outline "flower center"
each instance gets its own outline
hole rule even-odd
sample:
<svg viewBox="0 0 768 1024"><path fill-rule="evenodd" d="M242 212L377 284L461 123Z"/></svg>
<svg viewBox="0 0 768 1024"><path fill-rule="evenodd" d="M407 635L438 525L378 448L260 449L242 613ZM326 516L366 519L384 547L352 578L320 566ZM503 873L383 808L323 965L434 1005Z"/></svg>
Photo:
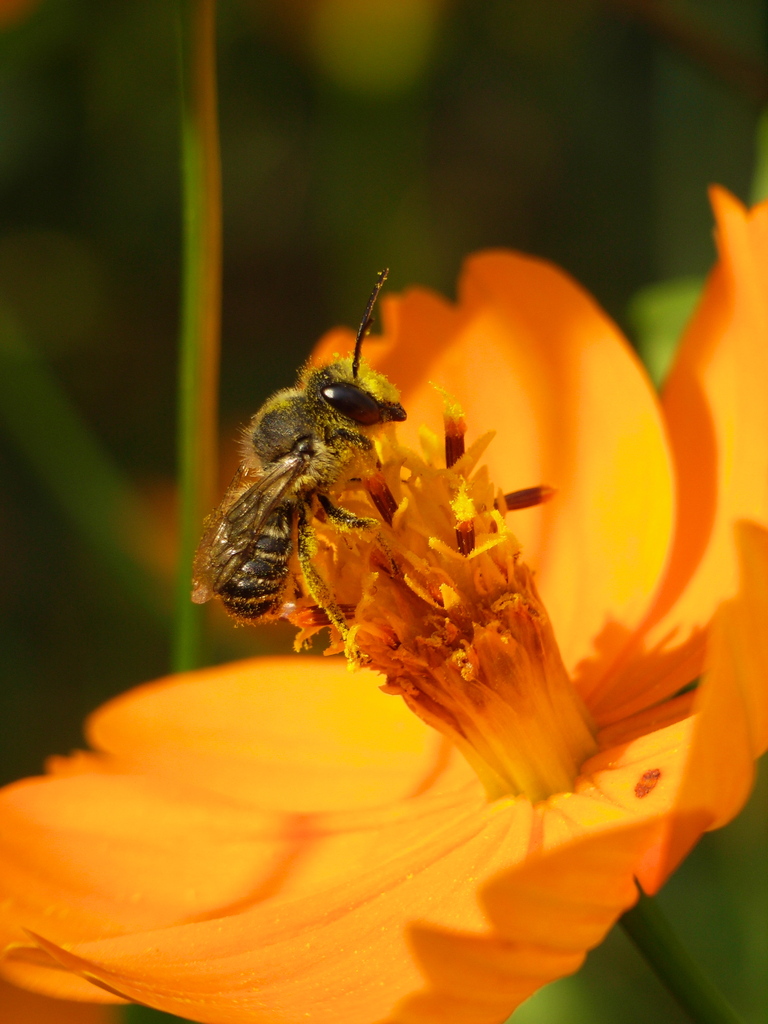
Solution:
<svg viewBox="0 0 768 1024"><path fill-rule="evenodd" d="M464 453L462 417L455 412L446 416L445 457L436 436L422 430L423 456L399 446L390 427L378 444L379 470L362 485L348 480L335 498L356 514L369 516L371 498L385 521L380 531L343 532L318 525L315 565L332 590L337 607L352 623L344 644L348 658L385 674L385 693L400 695L415 714L451 739L478 773L491 799L508 794L524 794L534 802L571 789L583 761L596 750L593 725L564 668L549 618L537 593L531 569L520 559L520 548L499 509L514 504L491 484L486 468L475 468L492 435L484 436ZM290 618L301 627L299 645L324 622L303 598Z"/></svg>

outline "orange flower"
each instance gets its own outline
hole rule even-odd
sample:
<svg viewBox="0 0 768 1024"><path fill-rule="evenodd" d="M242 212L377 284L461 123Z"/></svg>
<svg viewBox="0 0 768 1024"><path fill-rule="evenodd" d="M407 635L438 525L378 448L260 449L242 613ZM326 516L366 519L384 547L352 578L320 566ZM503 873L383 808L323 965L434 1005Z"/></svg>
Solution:
<svg viewBox="0 0 768 1024"><path fill-rule="evenodd" d="M439 463L434 435L421 431L422 456L384 435L378 488L400 504L379 537L319 533L317 559L339 602L358 609L345 647L352 658L387 672L386 695L371 667L349 674L342 659L277 658L238 663L151 683L113 701L91 717L87 733L94 752L53 761L48 778L21 781L2 792L0 862L6 979L48 995L85 1000L131 999L204 1022L283 1021L494 1024L548 980L572 972L636 896L634 877L653 893L702 834L736 814L751 785L753 759L768 746L768 645L762 627L768 608L768 204L748 213L726 192L714 192L721 255L660 403L618 329L572 281L546 263L503 252L482 253L467 264L456 307L419 289L387 302L383 341L371 345L372 363L402 388L408 441L417 441L420 423L441 427L432 379L462 404L447 414L455 438L467 424L469 448L449 469ZM501 493L544 482L557 490L551 502L501 516ZM349 346L349 335L333 333L320 346L320 356ZM705 669L705 680L696 693L680 690ZM297 618L313 629L312 615L299 608Z"/></svg>
<svg viewBox="0 0 768 1024"><path fill-rule="evenodd" d="M113 1007L88 1003L79 1003L49 998L31 993L0 980L0 1018L8 1024L118 1024L118 1013Z"/></svg>

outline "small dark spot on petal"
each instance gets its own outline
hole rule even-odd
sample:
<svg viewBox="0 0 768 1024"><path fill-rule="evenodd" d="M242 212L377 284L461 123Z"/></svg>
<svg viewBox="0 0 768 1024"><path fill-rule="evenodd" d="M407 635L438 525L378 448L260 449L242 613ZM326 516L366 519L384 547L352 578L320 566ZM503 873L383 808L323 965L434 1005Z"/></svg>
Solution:
<svg viewBox="0 0 768 1024"><path fill-rule="evenodd" d="M641 799L648 795L656 786L661 775L661 769L653 769L644 772L635 787L634 791L637 798Z"/></svg>

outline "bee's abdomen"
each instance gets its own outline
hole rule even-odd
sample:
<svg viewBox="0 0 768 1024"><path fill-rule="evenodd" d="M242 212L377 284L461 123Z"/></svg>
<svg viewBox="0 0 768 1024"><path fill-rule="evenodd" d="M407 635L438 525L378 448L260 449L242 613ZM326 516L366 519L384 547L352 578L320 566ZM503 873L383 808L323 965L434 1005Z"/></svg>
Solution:
<svg viewBox="0 0 768 1024"><path fill-rule="evenodd" d="M289 560L292 550L292 505L285 504L278 507L267 520L261 532L249 548L247 558L217 592L229 612L239 619L258 619L277 611L281 606L289 568Z"/></svg>

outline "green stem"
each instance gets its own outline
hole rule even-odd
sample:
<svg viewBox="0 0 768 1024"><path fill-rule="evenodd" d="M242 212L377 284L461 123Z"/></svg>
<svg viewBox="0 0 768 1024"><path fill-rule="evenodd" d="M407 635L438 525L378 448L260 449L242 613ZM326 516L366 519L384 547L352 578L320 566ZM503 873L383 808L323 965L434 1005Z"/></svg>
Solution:
<svg viewBox="0 0 768 1024"><path fill-rule="evenodd" d="M699 1024L742 1024L740 1018L692 958L673 930L658 904L655 900L641 893L637 904L622 916L620 923L653 970L690 1017Z"/></svg>
<svg viewBox="0 0 768 1024"><path fill-rule="evenodd" d="M217 410L221 289L221 195L216 90L215 29L215 0L178 0L180 35L182 181L183 193L183 254L179 384L178 443L180 520L179 566L177 579L173 667L177 672L197 667L202 661L202 610L190 602L191 568L195 548L202 532L203 519L213 508L216 471Z"/></svg>

